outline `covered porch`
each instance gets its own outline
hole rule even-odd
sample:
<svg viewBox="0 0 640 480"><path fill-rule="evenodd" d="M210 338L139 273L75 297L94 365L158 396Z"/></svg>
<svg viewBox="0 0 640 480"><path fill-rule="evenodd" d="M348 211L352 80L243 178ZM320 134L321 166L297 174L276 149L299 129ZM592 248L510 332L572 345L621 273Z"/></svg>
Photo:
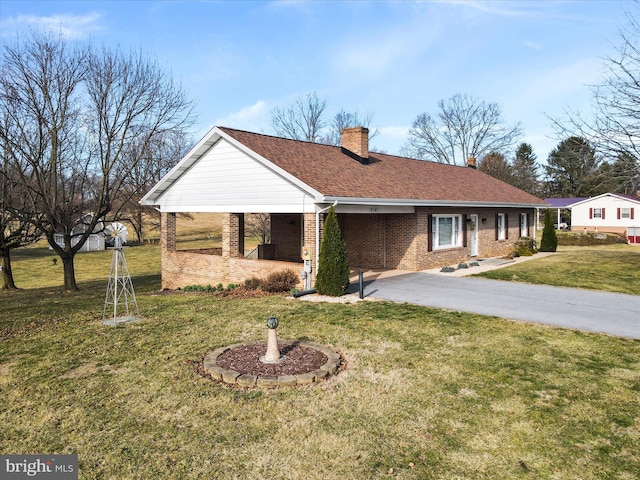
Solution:
<svg viewBox="0 0 640 480"><path fill-rule="evenodd" d="M221 213L222 225L221 246L182 249L178 248L177 223L177 216L175 212L163 212L161 216L162 274L162 289L177 289L189 285L243 284L245 280L253 277L263 278L273 272L292 270L300 277L299 287L304 288L302 272L305 268L302 246L308 246L309 256L306 262L312 279L315 274L316 226L316 218L320 216L319 225L321 229L322 216L314 213L280 213L270 214L270 243L258 245L255 249L245 250L245 213Z"/></svg>

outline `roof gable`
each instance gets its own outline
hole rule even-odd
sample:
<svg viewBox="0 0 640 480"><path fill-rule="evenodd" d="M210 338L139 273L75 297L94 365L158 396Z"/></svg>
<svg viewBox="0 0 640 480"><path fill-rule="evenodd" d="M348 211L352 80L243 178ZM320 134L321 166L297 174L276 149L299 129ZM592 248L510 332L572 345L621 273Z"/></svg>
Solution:
<svg viewBox="0 0 640 480"><path fill-rule="evenodd" d="M612 193L603 193L605 194L598 195L594 197L590 197L582 200L571 205L572 208L576 206L582 205L588 203L607 197L617 198L624 201L629 201L640 204L640 197L633 195L622 194Z"/></svg>

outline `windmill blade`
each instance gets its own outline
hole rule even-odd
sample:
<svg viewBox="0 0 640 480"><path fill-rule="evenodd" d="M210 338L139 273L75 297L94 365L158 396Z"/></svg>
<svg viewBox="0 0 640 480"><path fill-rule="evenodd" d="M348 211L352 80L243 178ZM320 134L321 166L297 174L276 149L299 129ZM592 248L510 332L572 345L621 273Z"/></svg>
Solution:
<svg viewBox="0 0 640 480"><path fill-rule="evenodd" d="M120 240L122 244L126 243L128 236L128 230L126 226L118 222L113 222L108 230L109 230L109 234L112 238Z"/></svg>

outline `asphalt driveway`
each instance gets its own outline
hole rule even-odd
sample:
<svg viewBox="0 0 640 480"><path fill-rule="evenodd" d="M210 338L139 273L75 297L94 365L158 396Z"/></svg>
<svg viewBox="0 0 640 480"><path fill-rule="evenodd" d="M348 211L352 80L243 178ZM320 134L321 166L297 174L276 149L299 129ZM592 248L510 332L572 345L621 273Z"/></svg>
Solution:
<svg viewBox="0 0 640 480"><path fill-rule="evenodd" d="M519 320L640 339L640 296L611 293L492 280L473 277L452 277L430 273L416 272L365 281L364 295L369 297L466 312L503 317L508 319Z"/></svg>

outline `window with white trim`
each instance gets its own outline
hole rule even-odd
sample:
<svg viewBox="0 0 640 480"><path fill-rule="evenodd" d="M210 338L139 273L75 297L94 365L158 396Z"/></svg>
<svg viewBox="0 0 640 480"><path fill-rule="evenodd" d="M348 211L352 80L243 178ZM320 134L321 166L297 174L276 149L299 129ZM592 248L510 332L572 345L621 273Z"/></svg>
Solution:
<svg viewBox="0 0 640 480"><path fill-rule="evenodd" d="M593 208L593 218L602 218L602 209L600 208Z"/></svg>
<svg viewBox="0 0 640 480"><path fill-rule="evenodd" d="M497 215L497 240L506 240L506 227L505 214L501 213Z"/></svg>
<svg viewBox="0 0 640 480"><path fill-rule="evenodd" d="M528 237L528 214L526 213L521 213L520 216L520 236L523 237Z"/></svg>
<svg viewBox="0 0 640 480"><path fill-rule="evenodd" d="M462 247L461 221L461 215L433 215L432 220L432 227L433 249L439 249L459 247Z"/></svg>
<svg viewBox="0 0 640 480"><path fill-rule="evenodd" d="M620 218L623 219L630 219L631 217L631 208L620 208Z"/></svg>

